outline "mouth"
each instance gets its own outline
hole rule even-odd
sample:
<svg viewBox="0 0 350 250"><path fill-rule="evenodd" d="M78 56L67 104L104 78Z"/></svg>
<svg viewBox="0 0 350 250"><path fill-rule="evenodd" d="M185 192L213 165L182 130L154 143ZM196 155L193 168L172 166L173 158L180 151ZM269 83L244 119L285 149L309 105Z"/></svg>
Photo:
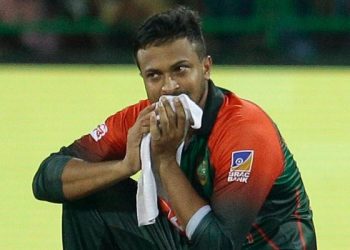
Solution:
<svg viewBox="0 0 350 250"><path fill-rule="evenodd" d="M179 92L173 92L175 93L161 95L158 100L158 102L162 95L163 96L172 96L174 97L179 96L183 94L187 95L192 100L190 93L186 91L183 91Z"/></svg>

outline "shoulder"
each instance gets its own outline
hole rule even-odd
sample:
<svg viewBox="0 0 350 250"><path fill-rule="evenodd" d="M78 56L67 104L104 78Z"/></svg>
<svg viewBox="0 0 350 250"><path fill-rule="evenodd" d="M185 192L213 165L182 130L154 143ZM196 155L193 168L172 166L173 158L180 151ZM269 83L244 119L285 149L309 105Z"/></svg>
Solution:
<svg viewBox="0 0 350 250"><path fill-rule="evenodd" d="M252 102L243 99L232 93L225 93L224 101L221 107L209 138L208 145L211 152L212 161L216 167L220 166L224 158L229 166L233 152L245 151L254 152L255 158L263 161L274 162L280 164L282 161L282 153L279 133L276 126L268 115L264 111L262 108Z"/></svg>
<svg viewBox="0 0 350 250"><path fill-rule="evenodd" d="M122 123L128 127L131 127L136 120L140 112L146 107L150 105L150 102L147 100L140 100L139 102L126 107L107 118L107 123L110 125L114 125Z"/></svg>
<svg viewBox="0 0 350 250"><path fill-rule="evenodd" d="M142 100L137 103L124 108L110 116L106 119L104 124L103 124L105 133L103 133L107 135L107 139L114 142L117 141L122 141L120 142L126 141L127 133L130 127L132 127L141 111L150 104L148 100Z"/></svg>
<svg viewBox="0 0 350 250"><path fill-rule="evenodd" d="M251 101L241 98L235 94L231 92L226 92L224 96L224 100L222 105L220 108L216 122L217 123L230 125L224 120L228 119L232 122L233 120L238 126L238 124L242 125L251 124L252 121L267 121L271 122L271 120L263 109L259 106Z"/></svg>
<svg viewBox="0 0 350 250"><path fill-rule="evenodd" d="M212 135L223 133L227 133L233 136L239 137L243 136L242 132L246 132L250 131L249 135L250 134L258 135L259 133L265 137L269 137L271 134L276 135L277 128L272 120L262 108L256 104L250 101L243 99L239 97L233 93L226 93L224 97L223 103L219 111L212 131Z"/></svg>

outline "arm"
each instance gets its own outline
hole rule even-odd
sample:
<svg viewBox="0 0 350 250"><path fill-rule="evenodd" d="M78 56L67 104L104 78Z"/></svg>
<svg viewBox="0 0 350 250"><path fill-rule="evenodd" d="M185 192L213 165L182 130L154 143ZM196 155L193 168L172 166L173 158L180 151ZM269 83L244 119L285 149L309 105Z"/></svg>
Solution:
<svg viewBox="0 0 350 250"><path fill-rule="evenodd" d="M180 223L185 228L192 217L198 210L208 203L200 197L194 189L178 165L176 160L169 160L163 160L159 167L160 177L163 185L169 197L173 208Z"/></svg>
<svg viewBox="0 0 350 250"><path fill-rule="evenodd" d="M184 132L186 124L184 112L181 103L175 101L175 111L174 113L166 100L163 105L159 107L160 126L158 126L155 114L151 115L150 128L152 143L152 159L160 177L163 186L167 193L177 218L182 226L186 229L187 234L187 226L192 220L201 211L206 210L204 217L200 216L200 220L195 229L195 233L191 239L193 243L193 249L235 249L231 240L223 231L222 225L215 216L213 212L206 209L209 205L195 190L192 185L182 171L175 158L177 149L184 137Z"/></svg>
<svg viewBox="0 0 350 250"><path fill-rule="evenodd" d="M185 135L185 128L186 124L185 113L180 102L175 99L175 113L172 109L168 101L164 100L162 105L159 106L158 111L160 119L158 127L155 113L152 114L150 118L150 125L152 152L152 160L157 168L162 184L170 199L172 206L176 213L177 217L181 224L186 227L187 224L191 218L199 209L208 204L196 192L180 168L176 161L176 152Z"/></svg>
<svg viewBox="0 0 350 250"><path fill-rule="evenodd" d="M119 161L114 161L100 162L96 163L84 161L76 158L72 158L64 167L61 179L62 183L64 198L68 200L72 200L85 197L95 192L106 188L118 182L131 176L139 170L135 167L136 171L123 160Z"/></svg>
<svg viewBox="0 0 350 250"><path fill-rule="evenodd" d="M209 141L210 163L215 169L214 189L210 201L211 211L206 214L200 221L191 238L194 249L239 249L245 241L248 233L275 180L281 172L283 167L283 162L278 134L271 122L266 118L244 121L232 115L226 116L216 126L214 139ZM177 120L170 111L165 104L165 110L159 109L161 130L156 129L154 117L151 117L151 133L159 140L152 140L153 157L158 161L157 165L163 185L167 191L176 214L181 223L186 226L200 208L207 204L193 189L191 184L183 174L174 160L175 149L183 136L177 129L182 126L178 121L182 121L181 112L176 111ZM254 157L249 179L245 182L233 181L228 179L232 161L232 153L247 149L254 151ZM161 115L166 112L166 119ZM260 114L254 113L254 117ZM163 118L165 122L161 123Z"/></svg>
<svg viewBox="0 0 350 250"><path fill-rule="evenodd" d="M244 110L245 116L232 113L227 113L218 119L208 143L210 154L210 163L215 170L214 187L210 200L212 210L200 223L192 236L192 240L197 249L240 249L245 242L249 231L252 242L262 240L261 232L269 234L269 226L265 227L268 220L275 226L281 218L265 217L264 213L259 212L276 208L270 202L268 196L277 178L283 173L284 161L280 143L280 138L277 130L269 118L258 110ZM259 231L260 225L264 230Z"/></svg>
<svg viewBox="0 0 350 250"><path fill-rule="evenodd" d="M140 166L139 147L143 133L147 132L149 125L149 114L155 108L151 105L140 112L139 116L134 124L128 131L126 150L125 157L120 160L105 161L111 153L111 149L113 145L102 140L98 143L94 143L94 148L98 153L91 151L88 146L78 145L73 145L68 148L63 148L59 153L53 154L44 161L41 165L33 180L33 191L36 198L54 202L62 202L66 200L72 200L84 197L95 192L108 187L118 182L131 176L140 170ZM93 141L86 136L81 140L88 140ZM97 155L94 157L90 156L93 154ZM75 156L83 156L78 158ZM79 159L84 158L85 160Z"/></svg>

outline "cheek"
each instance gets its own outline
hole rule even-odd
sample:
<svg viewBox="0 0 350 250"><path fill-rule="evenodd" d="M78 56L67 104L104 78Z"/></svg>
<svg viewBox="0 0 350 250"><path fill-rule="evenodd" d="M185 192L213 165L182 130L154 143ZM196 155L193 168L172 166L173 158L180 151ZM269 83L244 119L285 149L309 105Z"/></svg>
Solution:
<svg viewBox="0 0 350 250"><path fill-rule="evenodd" d="M200 91L203 87L204 82L206 81L205 78L204 73L202 71L198 70L192 75L191 80L192 84L192 88L197 91Z"/></svg>
<svg viewBox="0 0 350 250"><path fill-rule="evenodd" d="M152 104L153 102L157 102L159 100L160 94L160 89L154 86L148 85L145 82L145 88L147 96L150 102L151 100Z"/></svg>
<svg viewBox="0 0 350 250"><path fill-rule="evenodd" d="M191 98L197 103L201 100L202 96L204 93L205 92L206 80L202 72L197 71L195 75L194 73L188 80L192 83L187 87L186 91L187 89L188 94L190 94Z"/></svg>
<svg viewBox="0 0 350 250"><path fill-rule="evenodd" d="M188 74L184 80L183 78L184 88L185 88L189 91L194 91L192 90L198 89L199 85L202 80L202 78L199 71L197 70L192 72L190 73L192 74Z"/></svg>

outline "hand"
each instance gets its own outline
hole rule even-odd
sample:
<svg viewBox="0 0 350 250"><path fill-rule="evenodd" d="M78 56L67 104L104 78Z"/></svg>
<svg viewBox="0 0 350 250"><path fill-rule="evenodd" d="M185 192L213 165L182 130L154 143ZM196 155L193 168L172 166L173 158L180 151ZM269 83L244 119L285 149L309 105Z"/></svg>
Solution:
<svg viewBox="0 0 350 250"><path fill-rule="evenodd" d="M141 169L140 150L140 146L143 135L149 133L150 129L150 117L153 112L155 108L155 104L152 104L141 111L134 125L129 129L127 139L127 145L126 154L124 160L125 165L130 171L130 175L137 173Z"/></svg>
<svg viewBox="0 0 350 250"><path fill-rule="evenodd" d="M161 104L159 106L157 111L159 116L159 121L157 121L156 112L152 112L150 116L151 149L152 151L152 160L155 166L158 168L163 165L169 165L164 163L176 160L176 152L178 147L181 143L185 137L186 123L186 117L184 109L181 103L178 98L174 98L174 102L175 110L173 110L168 100L164 98L165 99L160 100Z"/></svg>

